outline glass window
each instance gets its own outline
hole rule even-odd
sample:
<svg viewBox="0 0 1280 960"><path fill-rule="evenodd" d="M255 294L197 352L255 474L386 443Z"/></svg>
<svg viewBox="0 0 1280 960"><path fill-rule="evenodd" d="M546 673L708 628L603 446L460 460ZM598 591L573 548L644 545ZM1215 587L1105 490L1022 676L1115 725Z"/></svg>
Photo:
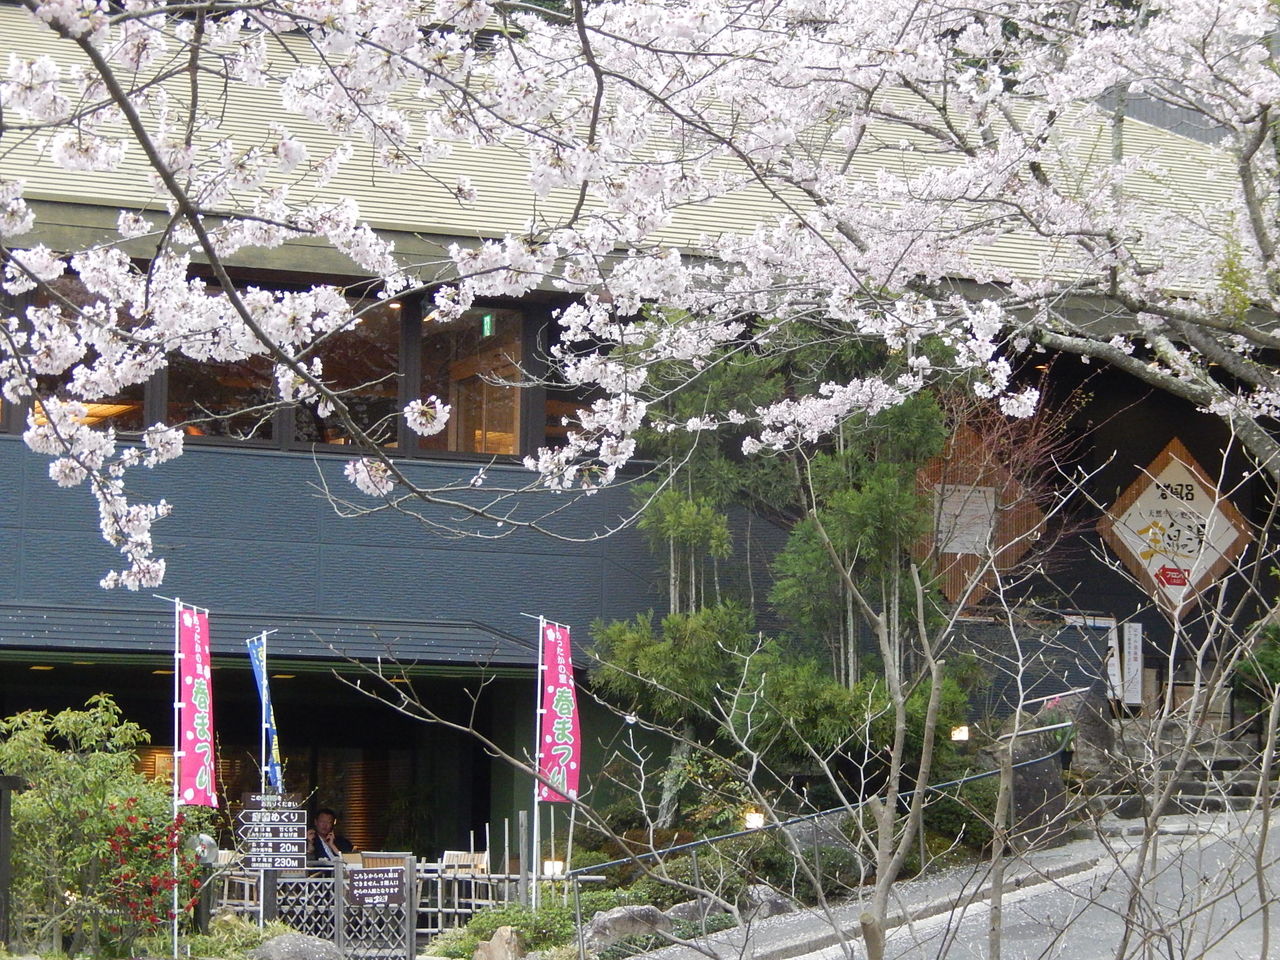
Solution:
<svg viewBox="0 0 1280 960"><path fill-rule="evenodd" d="M166 404L166 423L180 426L188 436L222 437L237 440L273 440L275 435L274 424L275 397L272 360L262 355L235 362L199 362L179 354L170 357Z"/></svg>
<svg viewBox="0 0 1280 960"><path fill-rule="evenodd" d="M548 387L546 393L546 406L544 444L550 448L560 447L566 444L570 430L575 429L583 408L589 408L591 403L581 389L572 390L565 387L553 386ZM570 423L565 423L566 418Z"/></svg>
<svg viewBox="0 0 1280 960"><path fill-rule="evenodd" d="M322 357L325 380L343 393L343 398L352 418L364 432L382 446L393 449L396 445L400 408L399 396L401 325L399 303L364 306L359 323L329 336L311 355ZM295 439L305 443L345 444L353 442L349 432L335 414L312 402L297 405L295 415Z"/></svg>
<svg viewBox="0 0 1280 960"><path fill-rule="evenodd" d="M483 308L468 311L456 321L444 323L428 318L423 321L422 334L420 396L436 396L453 407L447 429L433 436L418 438L418 449L512 455L520 452L520 391L512 384L520 380L522 318L519 311Z"/></svg>
<svg viewBox="0 0 1280 960"><path fill-rule="evenodd" d="M113 396L85 402L88 410L84 422L91 426L98 426L106 422L121 432L137 432L145 428L144 400L145 384L134 384ZM32 295L33 306L38 307L60 306L65 314L96 304L97 299L87 291L76 277L64 276L38 288ZM62 399L84 399L69 389L77 364L60 375L43 375L38 377L37 396L56 396ZM37 422L42 420L41 407L38 398L34 405ZM87 359L90 363L97 357L91 351Z"/></svg>

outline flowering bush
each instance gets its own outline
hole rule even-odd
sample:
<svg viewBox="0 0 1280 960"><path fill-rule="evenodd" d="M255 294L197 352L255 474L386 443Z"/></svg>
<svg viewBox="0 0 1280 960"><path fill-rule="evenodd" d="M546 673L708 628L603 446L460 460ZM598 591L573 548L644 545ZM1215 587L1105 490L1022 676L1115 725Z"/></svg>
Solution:
<svg viewBox="0 0 1280 960"><path fill-rule="evenodd" d="M111 957L127 953L135 939L172 919L173 891L178 887L180 911L188 911L193 897L195 865L183 849L184 836L198 828L186 815L172 816L168 786L148 779L135 769L135 750L148 736L137 724L123 720L119 709L109 696L97 695L82 710L28 711L0 721L0 769L27 780L29 788L15 795L13 805L13 878L11 911L14 948Z"/></svg>
<svg viewBox="0 0 1280 960"><path fill-rule="evenodd" d="M117 948L127 950L138 936L147 934L156 924L165 923L173 918L174 891L178 889L178 908L183 913L194 908L200 884L198 862L181 843L187 815L180 812L176 817L139 814L139 797L129 797L121 804L108 804L108 812L121 818L108 837L109 852L102 861L104 884L101 906L109 953Z"/></svg>

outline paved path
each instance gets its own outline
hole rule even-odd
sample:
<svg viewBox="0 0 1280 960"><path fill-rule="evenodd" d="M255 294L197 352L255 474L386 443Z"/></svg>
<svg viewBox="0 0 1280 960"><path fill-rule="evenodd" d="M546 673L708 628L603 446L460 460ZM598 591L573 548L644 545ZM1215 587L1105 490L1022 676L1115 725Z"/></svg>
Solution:
<svg viewBox="0 0 1280 960"><path fill-rule="evenodd" d="M1133 938L1132 947L1166 959L1251 957L1257 960L1261 931L1256 884L1238 882L1248 872L1257 833L1257 814L1165 817L1156 849L1159 867L1143 890L1140 909L1147 929ZM1110 820L1091 837L1022 856L1006 869L1003 960L1049 957L1077 960L1115 958L1130 889L1122 870L1132 870L1140 822ZM898 885L886 955L897 960L949 957L969 959L986 957L990 894L985 865L947 870L928 878ZM711 937L699 947L668 947L649 955L649 960L707 960L709 955L727 960L840 960L865 957L857 918L865 907L860 899L834 907L767 919ZM1267 850L1272 891L1280 890L1280 832L1277 828ZM1280 903L1275 908L1273 956L1280 959Z"/></svg>

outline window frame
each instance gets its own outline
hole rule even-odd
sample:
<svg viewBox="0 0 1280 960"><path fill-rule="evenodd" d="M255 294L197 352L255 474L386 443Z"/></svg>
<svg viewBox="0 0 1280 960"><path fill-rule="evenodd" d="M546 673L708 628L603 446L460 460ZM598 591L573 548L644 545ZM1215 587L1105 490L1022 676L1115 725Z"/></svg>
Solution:
<svg viewBox="0 0 1280 960"><path fill-rule="evenodd" d="M420 461L517 463L547 442L547 389L539 383L533 386L508 388L518 391L515 407L515 453L470 452L454 449L420 449L418 435L409 429L402 416L396 416L395 445L381 448L390 458ZM361 448L348 444L299 440L295 428L296 406L277 409L272 416L272 438L237 439L221 435L184 435L184 444L198 447L350 456ZM520 368L536 382L547 370L546 355L552 303L541 301L506 301L494 299L474 304L474 309L510 310L518 314L517 328ZM424 293L401 299L396 401L397 410L402 410L417 394L422 378L423 319L430 299ZM167 365L142 384L142 416L144 428L157 423L169 425L169 387L171 371ZM21 434L25 429L31 402L20 404L4 403L0 416L0 434ZM0 308L20 317L35 301L32 291L16 296L0 293ZM239 286L254 284L266 289L285 290L300 288L298 280L248 278L232 275ZM142 431L117 431L123 440L137 439Z"/></svg>

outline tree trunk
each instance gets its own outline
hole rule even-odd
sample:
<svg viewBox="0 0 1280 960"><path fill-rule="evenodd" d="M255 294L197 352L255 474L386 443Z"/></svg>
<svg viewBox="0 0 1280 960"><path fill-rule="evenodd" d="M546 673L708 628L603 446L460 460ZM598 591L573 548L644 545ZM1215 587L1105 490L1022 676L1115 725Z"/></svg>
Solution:
<svg viewBox="0 0 1280 960"><path fill-rule="evenodd" d="M1012 804L1013 774L1012 755L1015 738L1011 737L1000 753L999 787L994 817L991 862L991 885L988 940L988 960L1000 960L1001 954L1003 885L1006 861L1010 839L1009 825L1012 821Z"/></svg>
<svg viewBox="0 0 1280 960"><path fill-rule="evenodd" d="M685 766L691 749L692 727L687 724L681 729L681 737L672 750L662 781L662 789L655 824L658 828L669 828L674 821L678 808L678 794L686 781Z"/></svg>

